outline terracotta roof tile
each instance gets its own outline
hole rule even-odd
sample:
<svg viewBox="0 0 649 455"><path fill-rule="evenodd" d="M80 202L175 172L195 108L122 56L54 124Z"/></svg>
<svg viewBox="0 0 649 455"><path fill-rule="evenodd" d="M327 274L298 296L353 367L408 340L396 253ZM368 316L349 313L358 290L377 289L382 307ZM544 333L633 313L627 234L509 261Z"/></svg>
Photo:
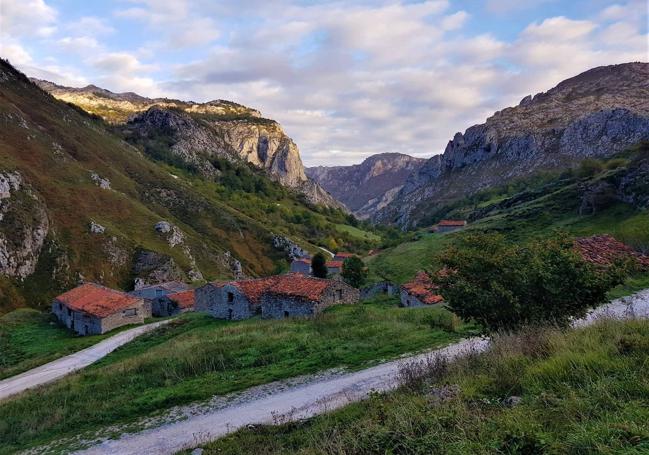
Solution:
<svg viewBox="0 0 649 455"><path fill-rule="evenodd" d="M93 283L85 283L55 298L64 304L70 309L83 312L101 318L117 313L124 309L131 307L141 301L141 298L131 296L123 292L107 288L103 286Z"/></svg>
<svg viewBox="0 0 649 455"><path fill-rule="evenodd" d="M327 267L336 268L342 268L343 266L344 261L336 260L330 260L332 261L327 261L326 264Z"/></svg>
<svg viewBox="0 0 649 455"><path fill-rule="evenodd" d="M441 220L438 224L438 226L447 226L451 227L460 226L464 226L468 223L464 220Z"/></svg>
<svg viewBox="0 0 649 455"><path fill-rule="evenodd" d="M284 295L301 298L313 301L319 300L326 289L332 284L331 280L309 277L299 274L289 274L280 276L275 285L268 289L268 292L277 295Z"/></svg>
<svg viewBox="0 0 649 455"><path fill-rule="evenodd" d="M349 258L354 256L354 254L353 253L345 252L340 252L335 254L335 257L345 258Z"/></svg>
<svg viewBox="0 0 649 455"><path fill-rule="evenodd" d="M177 303L179 308L182 309L193 308L195 301L195 291L192 289L188 290L175 293L168 295L169 299Z"/></svg>
<svg viewBox="0 0 649 455"><path fill-rule="evenodd" d="M443 301L443 297L436 292L439 287L435 284L427 273L423 272L418 272L414 280L404 284L402 287L407 293L412 295L425 304L435 304Z"/></svg>
<svg viewBox="0 0 649 455"><path fill-rule="evenodd" d="M585 260L594 264L605 267L610 265L619 260L634 258L644 267L649 267L649 256L641 254L622 242L620 242L610 235L596 235L589 237L579 238L575 240L575 248Z"/></svg>

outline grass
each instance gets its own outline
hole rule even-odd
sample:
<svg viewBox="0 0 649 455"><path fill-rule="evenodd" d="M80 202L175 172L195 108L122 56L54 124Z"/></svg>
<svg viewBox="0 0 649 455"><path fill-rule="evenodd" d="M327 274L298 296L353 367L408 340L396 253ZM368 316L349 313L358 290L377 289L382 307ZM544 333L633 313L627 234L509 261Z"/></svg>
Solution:
<svg viewBox="0 0 649 455"><path fill-rule="evenodd" d="M351 236L362 240L366 240L374 242L378 242L381 241L381 237L375 233L360 229L356 227L350 225L344 224L336 224L335 226L338 231L349 234Z"/></svg>
<svg viewBox="0 0 649 455"><path fill-rule="evenodd" d="M607 321L585 329L562 331L553 329L529 330L519 335L496 336L494 348L483 355L473 355L450 364L435 361L428 365L415 365L402 371L406 384L398 391L384 395L373 394L369 399L334 412L299 422L242 430L204 446L206 454L354 454L375 453L398 454L524 454L603 453L645 454L649 452L649 379L645 373L649 361L649 321L613 322ZM521 399L517 406L508 405L506 400L513 395Z"/></svg>
<svg viewBox="0 0 649 455"><path fill-rule="evenodd" d="M28 392L0 405L0 453L12 452L68 436L118 423L127 423L167 408L277 380L316 372L333 367L361 368L378 361L447 344L473 333L473 326L461 325L454 331L445 330L444 318L436 316L447 311L442 308L398 308L396 299L379 299L371 303L332 307L312 320L300 319L278 321L255 319L237 322L217 321L204 314L185 314L169 325L142 336L111 354L95 365L35 392Z"/></svg>
<svg viewBox="0 0 649 455"><path fill-rule="evenodd" d="M0 353L0 379L10 377L43 364L93 345L119 331L114 331L108 334L91 336L77 336L70 331L58 324L52 315L31 309L19 309L0 317Z"/></svg>

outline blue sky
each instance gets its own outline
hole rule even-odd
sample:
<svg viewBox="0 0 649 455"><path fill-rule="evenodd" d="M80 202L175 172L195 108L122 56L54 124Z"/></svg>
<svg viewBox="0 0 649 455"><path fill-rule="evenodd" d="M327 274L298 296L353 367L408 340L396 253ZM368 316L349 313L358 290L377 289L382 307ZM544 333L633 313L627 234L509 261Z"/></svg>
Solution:
<svg viewBox="0 0 649 455"><path fill-rule="evenodd" d="M153 0L89 1L58 0L0 0L0 53L29 75L76 87L92 83L114 91L132 91L148 96L164 96L197 101L225 98L259 109L266 116L278 120L299 145L305 164L352 164L374 153L399 152L425 157L442 152L452 135L482 121L495 111L518 102L523 96L547 90L562 80L599 65L648 60L647 9L646 0L573 0L343 1L249 0L229 1L187 0L163 1Z"/></svg>

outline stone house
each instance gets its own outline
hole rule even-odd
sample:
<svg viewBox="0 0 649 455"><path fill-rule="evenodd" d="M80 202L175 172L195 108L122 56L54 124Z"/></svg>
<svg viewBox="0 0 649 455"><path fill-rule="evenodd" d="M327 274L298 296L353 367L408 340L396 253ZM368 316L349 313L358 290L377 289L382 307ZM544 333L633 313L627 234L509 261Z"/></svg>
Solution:
<svg viewBox="0 0 649 455"><path fill-rule="evenodd" d="M329 276L334 277L341 274L343 269L343 265L344 261L338 260L332 260L326 262L327 271Z"/></svg>
<svg viewBox="0 0 649 455"><path fill-rule="evenodd" d="M466 227L467 223L465 220L441 220L438 224L433 227L432 231L434 232L441 233L452 232Z"/></svg>
<svg viewBox="0 0 649 455"><path fill-rule="evenodd" d="M133 296L143 298L145 305L146 317L167 315L164 310L161 314L159 310L166 307L169 302L165 297L169 295L183 291L189 290L190 286L184 283L177 281L166 282L145 286L128 293Z"/></svg>
<svg viewBox="0 0 649 455"><path fill-rule="evenodd" d="M313 316L330 306L338 304L354 304L359 302L359 291L339 280L331 280L295 275L285 275L272 286L261 296L261 314L263 319L278 319L290 317L308 317Z"/></svg>
<svg viewBox="0 0 649 455"><path fill-rule="evenodd" d="M167 317L191 311L194 311L195 297L195 290L189 288L188 290L177 292L160 297L152 301L152 315L158 317Z"/></svg>
<svg viewBox="0 0 649 455"><path fill-rule="evenodd" d="M343 261L354 256L354 254L353 253L345 252L339 252L335 254L333 258L334 261L338 261L345 262Z"/></svg>
<svg viewBox="0 0 649 455"><path fill-rule="evenodd" d="M52 311L62 324L81 335L93 335L106 333L120 326L143 323L145 316L145 307L143 299L93 283L86 283L56 297L52 304Z"/></svg>
<svg viewBox="0 0 649 455"><path fill-rule="evenodd" d="M356 303L358 299L358 291L344 283L334 280L317 279L299 274L286 274L256 279L210 283L196 290L195 310L205 312L219 319L236 320L244 319L260 314L265 318L275 318L312 315L333 304L340 303Z"/></svg>
<svg viewBox="0 0 649 455"><path fill-rule="evenodd" d="M311 274L311 258L300 258L292 261L290 267L290 273L299 273L303 275L307 275L307 276Z"/></svg>
<svg viewBox="0 0 649 455"><path fill-rule="evenodd" d="M443 297L437 293L439 287L435 285L429 275L424 272L419 272L414 280L402 285L400 293L400 306L405 307L413 307L437 304L443 302Z"/></svg>

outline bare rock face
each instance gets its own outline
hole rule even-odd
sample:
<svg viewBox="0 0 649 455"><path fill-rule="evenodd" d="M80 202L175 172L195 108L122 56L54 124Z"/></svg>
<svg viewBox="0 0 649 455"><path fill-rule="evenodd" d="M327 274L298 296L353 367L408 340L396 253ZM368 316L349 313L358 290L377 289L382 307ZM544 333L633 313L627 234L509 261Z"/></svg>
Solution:
<svg viewBox="0 0 649 455"><path fill-rule="evenodd" d="M94 234L102 234L106 231L105 227L99 224L94 221L91 221L89 227L90 232Z"/></svg>
<svg viewBox="0 0 649 455"><path fill-rule="evenodd" d="M154 229L159 233L164 235L169 246L174 247L183 243L185 239L185 235L180 228L166 221L160 221L154 225Z"/></svg>
<svg viewBox="0 0 649 455"><path fill-rule="evenodd" d="M401 188L409 176L424 164L427 160L396 153L386 153L371 156L358 165L327 167L323 166L307 168L306 172L308 176L318 183L351 210L360 218L367 218L377 210L388 204Z"/></svg>
<svg viewBox="0 0 649 455"><path fill-rule="evenodd" d="M272 244L275 249L279 250L284 252L289 260L293 260L309 256L309 253L287 237L278 235L274 235L272 238Z"/></svg>
<svg viewBox="0 0 649 455"><path fill-rule="evenodd" d="M88 112L101 116L107 121L122 125L129 141L148 145L149 153L158 159L169 153L175 162L193 169L207 178L212 178L220 173L212 162L215 157L249 163L265 171L267 175L282 185L302 193L310 203L345 208L330 195L306 176L297 145L284 132L278 122L262 118L259 111L229 101L217 100L204 103L198 103L167 99L149 99L133 93L114 93L92 85L82 88L65 87L46 81L32 79L37 85L57 98L77 105Z"/></svg>
<svg viewBox="0 0 649 455"><path fill-rule="evenodd" d="M167 255L147 250L141 250L136 253L133 267L133 271L136 276L134 283L134 287L136 290L149 285L161 283L169 281L182 281L184 277L182 272L172 257Z"/></svg>
<svg viewBox="0 0 649 455"><path fill-rule="evenodd" d="M649 137L649 63L629 63L595 68L563 82L547 92L524 98L519 105L497 112L483 124L470 127L463 133L457 133L447 146L443 154L432 158L408 179L394 201L374 216L375 221L394 222L404 227L416 225L422 206L444 203L543 169L555 169L575 166L586 157L609 157Z"/></svg>
<svg viewBox="0 0 649 455"><path fill-rule="evenodd" d="M45 205L35 191L24 180L19 172L0 172L0 274L14 278L23 279L34 273L42 249L49 230L49 222Z"/></svg>
<svg viewBox="0 0 649 455"><path fill-rule="evenodd" d="M98 186L103 189L109 189L111 188L110 184L110 180L107 179L102 177L96 173L95 172L91 172L90 176L91 176L92 181Z"/></svg>

